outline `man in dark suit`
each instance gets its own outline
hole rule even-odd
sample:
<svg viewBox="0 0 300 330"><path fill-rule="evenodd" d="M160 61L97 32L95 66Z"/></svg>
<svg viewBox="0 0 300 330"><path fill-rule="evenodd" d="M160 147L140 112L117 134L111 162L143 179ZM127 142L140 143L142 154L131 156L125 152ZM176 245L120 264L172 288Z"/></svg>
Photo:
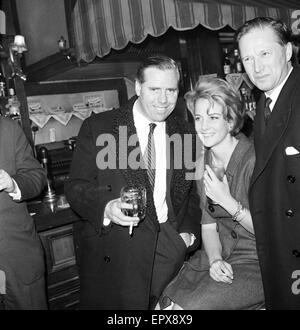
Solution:
<svg viewBox="0 0 300 330"><path fill-rule="evenodd" d="M181 268L187 252L197 247L199 243L201 213L198 196L193 181L186 178L191 174L184 166L184 149L168 143L166 134L170 137L177 135L184 145L184 134L192 136L194 132L192 126L172 113L176 104L178 93L179 72L176 62L166 56L154 56L146 59L139 67L135 86L137 96L133 97L125 107L93 116L84 121L79 134L70 172L70 179L65 188L67 198L71 206L82 218L76 231L79 238L77 253L79 263L81 308L86 309L153 309L163 289ZM145 220L124 215L121 210L129 205L120 202L120 189L127 185L143 185L147 191L147 204ZM143 156L148 148L151 124L155 124L152 138L155 148L155 179L153 183ZM130 236L128 228L134 223L133 231Z"/></svg>
<svg viewBox="0 0 300 330"><path fill-rule="evenodd" d="M266 300L266 308L271 309L300 309L300 162L300 70L291 64L292 52L291 33L284 23L270 18L263 18L259 17L245 23L237 33L237 39L243 64L248 75L252 82L263 92L258 104L254 125L254 135L256 154L256 163L250 188L250 209L252 213L253 220Z"/></svg>
<svg viewBox="0 0 300 330"><path fill-rule="evenodd" d="M4 300L4 309L47 309L44 276L44 257L41 243L35 229L34 223L27 210L26 200L39 195L46 182L46 176L40 164L33 156L32 150L26 139L24 134L18 123L4 117L0 117L0 269L1 287Z"/></svg>

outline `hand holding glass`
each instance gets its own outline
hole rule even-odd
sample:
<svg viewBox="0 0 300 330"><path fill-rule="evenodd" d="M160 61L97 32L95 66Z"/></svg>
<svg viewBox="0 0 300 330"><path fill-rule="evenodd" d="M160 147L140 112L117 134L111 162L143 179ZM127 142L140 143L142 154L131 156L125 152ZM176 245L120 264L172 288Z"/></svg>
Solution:
<svg viewBox="0 0 300 330"><path fill-rule="evenodd" d="M122 208L122 213L128 216L134 217L135 216L139 217L141 220L145 217L146 209L146 190L144 187L140 186L126 186L121 189L120 198L121 196L121 201L130 204L132 204L133 208L132 209L128 209ZM129 234L132 235L133 226L133 222L131 222L129 229Z"/></svg>

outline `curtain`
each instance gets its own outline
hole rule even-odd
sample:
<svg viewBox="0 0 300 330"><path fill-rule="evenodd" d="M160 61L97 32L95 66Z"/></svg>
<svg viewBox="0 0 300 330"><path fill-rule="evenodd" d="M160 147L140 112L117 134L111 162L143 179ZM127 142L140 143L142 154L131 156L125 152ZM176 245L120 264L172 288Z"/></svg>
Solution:
<svg viewBox="0 0 300 330"><path fill-rule="evenodd" d="M299 0L266 0L262 1L248 0L247 3L272 3L275 7L240 5L236 5L231 3L239 3L243 1L221 0L228 3L219 3L219 1L207 0L200 1L194 0L77 0L71 16L71 21L75 47L78 60L89 62L93 61L96 56L102 57L109 53L112 48L117 50L126 47L128 42L141 43L148 35L159 36L165 33L170 26L180 31L191 29L200 24L209 29L216 30L228 25L235 30L246 21L258 16L268 16L281 19L300 33L300 9L283 7L282 3L299 3Z"/></svg>
<svg viewBox="0 0 300 330"><path fill-rule="evenodd" d="M209 3L220 3L232 5L252 6L263 7L273 7L280 8L278 7L289 8L300 9L300 4L299 0L181 0L179 1L187 2L192 1L196 2Z"/></svg>

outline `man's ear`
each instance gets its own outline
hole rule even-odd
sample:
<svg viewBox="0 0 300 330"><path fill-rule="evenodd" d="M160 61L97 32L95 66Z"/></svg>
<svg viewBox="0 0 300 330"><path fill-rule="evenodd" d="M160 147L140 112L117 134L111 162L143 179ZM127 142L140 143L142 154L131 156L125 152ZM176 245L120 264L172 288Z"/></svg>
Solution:
<svg viewBox="0 0 300 330"><path fill-rule="evenodd" d="M140 96L141 88L141 83L137 80L135 80L135 91L137 96Z"/></svg>

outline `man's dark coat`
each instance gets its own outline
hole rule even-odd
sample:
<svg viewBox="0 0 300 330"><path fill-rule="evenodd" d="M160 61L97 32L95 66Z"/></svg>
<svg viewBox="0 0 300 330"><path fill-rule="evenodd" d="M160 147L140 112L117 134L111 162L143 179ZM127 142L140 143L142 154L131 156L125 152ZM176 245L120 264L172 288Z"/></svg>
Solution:
<svg viewBox="0 0 300 330"><path fill-rule="evenodd" d="M85 120L80 131L71 167L70 179L65 188L67 198L72 208L82 217L82 221L78 223L77 234L79 238L79 245L77 249L80 268L81 302L82 308L99 309L147 309L149 304L149 296L154 257L159 229L154 203L147 175L146 170L141 168L136 169L128 168L126 159L140 154L140 148L135 143L127 148L128 141L124 137L124 129L126 130L128 139L136 133L133 119L132 106L136 98L133 98L126 107L95 115ZM173 169L173 164L171 160L171 169L167 171L167 201L169 213L169 221L178 232L184 232L193 233L197 238L194 248L199 244L201 212L199 205L199 198L195 189L194 181L186 179L185 175L188 171L184 169ZM121 188L129 184L141 184L147 188L147 210L145 219L133 231L133 236L129 235L128 228L112 224L106 228L102 227L104 208L108 202L119 197ZM168 135L179 134L182 139L184 133L188 134L195 133L186 121L172 114L166 121L166 128ZM110 147L109 158L105 159L111 164L110 168L100 169L101 158L107 151ZM103 146L104 133L110 141ZM182 239L178 234L178 244L184 244ZM191 142L187 147L192 148ZM173 150L171 147L171 159Z"/></svg>
<svg viewBox="0 0 300 330"><path fill-rule="evenodd" d="M43 276L45 268L43 251L41 243L35 228L34 222L27 209L27 205L25 201L39 195L46 182L46 177L45 172L39 163L33 156L32 150L23 132L18 123L4 117L0 117L0 168L6 171L16 182L21 192L22 199L19 201L13 200L6 191L0 191L0 269L4 271L11 286L15 286L11 281L11 271L20 282L27 286ZM40 293L45 295L45 292Z"/></svg>
<svg viewBox="0 0 300 330"><path fill-rule="evenodd" d="M300 153L293 155L286 155L286 149L291 146L300 152L300 72L299 68L294 68L280 93L266 128L264 122L263 104L264 94L260 99L255 120L254 129L256 156L256 163L250 188L250 207L252 214L257 244L257 249L261 267L266 300L266 307L270 309L300 309Z"/></svg>

